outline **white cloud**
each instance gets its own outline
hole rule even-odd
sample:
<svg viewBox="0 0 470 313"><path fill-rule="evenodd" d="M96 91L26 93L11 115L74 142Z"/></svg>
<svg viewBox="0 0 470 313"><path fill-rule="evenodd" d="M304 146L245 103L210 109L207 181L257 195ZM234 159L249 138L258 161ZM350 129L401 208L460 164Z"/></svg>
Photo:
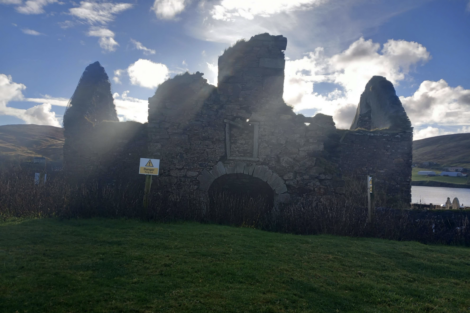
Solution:
<svg viewBox="0 0 470 313"><path fill-rule="evenodd" d="M337 53L361 36L369 37L373 35L379 27L393 18L433 0L394 0L392 5L388 5L388 1L366 0L345 1L341 0L330 0L323 2L311 1L315 4L309 7L306 1L303 5L298 6L300 2L296 0L276 1L257 0L247 4L248 7L267 6L273 6L265 10L273 10L283 3L290 6L289 10L280 11L275 14L267 16L253 14L253 19L247 19L240 16L232 15L230 21L211 18L215 5L221 5L222 0L203 0L204 5L200 5L184 17L187 21L184 25L188 33L197 38L202 40L232 44L243 38L248 39L255 34L266 33L274 35L283 35L288 38L287 55L294 59L301 58L305 51L312 51L319 46L332 53ZM233 5L237 8L247 1L233 1Z"/></svg>
<svg viewBox="0 0 470 313"><path fill-rule="evenodd" d="M120 80L121 77L124 72L124 70L120 69L118 69L114 71L114 75L113 80L116 84L121 84L122 82Z"/></svg>
<svg viewBox="0 0 470 313"><path fill-rule="evenodd" d="M150 49L142 45L143 44L133 39L131 39L131 42L135 45L136 49L141 50L143 50L145 55L149 55L157 53L156 52L156 51L152 49Z"/></svg>
<svg viewBox="0 0 470 313"><path fill-rule="evenodd" d="M442 79L438 81L424 81L413 95L409 97L400 97L406 111L414 126L419 126L427 124L435 124L452 126L453 125L470 125L470 90L459 86L454 88L449 86L445 80Z"/></svg>
<svg viewBox="0 0 470 313"><path fill-rule="evenodd" d="M323 48L319 48L300 59L286 61L286 76L284 98L287 103L293 105L296 111L308 110L312 114L316 112L332 115L338 127L343 128L349 128L353 118L362 93L366 84L372 76L379 75L384 76L396 86L402 82L410 80L409 74L413 67L428 61L432 58L426 48L418 43L399 40L390 40L382 46L378 43L360 38L343 51L333 56L326 56ZM412 96L400 98L407 113L415 129L415 139L468 131L470 123L470 90L459 87L450 87L444 79L439 81L424 81ZM321 87L325 84L329 86L328 91L322 92Z"/></svg>
<svg viewBox="0 0 470 313"><path fill-rule="evenodd" d="M99 42L100 47L105 51L111 52L116 50L116 47L120 45L114 40L114 33L110 30L105 28L97 27L91 27L88 33L88 36L100 37Z"/></svg>
<svg viewBox="0 0 470 313"><path fill-rule="evenodd" d="M48 103L52 105L63 107L65 107L68 105L69 99L65 98L52 97L48 95L44 95L43 98L25 98L24 101L39 103Z"/></svg>
<svg viewBox="0 0 470 313"><path fill-rule="evenodd" d="M74 22L73 22L69 20L65 20L67 21L59 22L58 24L62 29L66 29L70 28L74 26Z"/></svg>
<svg viewBox="0 0 470 313"><path fill-rule="evenodd" d="M366 84L374 75L384 76L395 85L407 78L412 67L430 60L430 55L426 48L418 43L399 40L389 40L380 51L381 45L372 41L360 38L343 51L330 57L326 56L323 48L319 48L300 59L286 61L284 92L284 98L286 102L294 107L296 111L307 110L312 110L333 116L338 127L349 128L355 113L356 108ZM325 92L317 92L318 83L329 83L331 91Z"/></svg>
<svg viewBox="0 0 470 313"><path fill-rule="evenodd" d="M84 20L91 24L100 24L104 25L114 20L115 19L115 15L131 8L134 5L127 3L97 3L93 2L81 1L79 7L75 8L71 8L69 11L71 15Z"/></svg>
<svg viewBox="0 0 470 313"><path fill-rule="evenodd" d="M88 36L103 37L114 37L115 33L110 30L105 28L93 27L89 30L88 35Z"/></svg>
<svg viewBox="0 0 470 313"><path fill-rule="evenodd" d="M101 37L99 40L99 44L101 48L105 50L110 52L115 51L117 46L119 46L119 44L111 37Z"/></svg>
<svg viewBox="0 0 470 313"><path fill-rule="evenodd" d="M413 139L418 140L427 138L432 137L452 134L461 133L470 133L470 128L469 126L465 126L451 129L445 129L437 127L429 126L419 129L414 129Z"/></svg>
<svg viewBox="0 0 470 313"><path fill-rule="evenodd" d="M183 11L189 1L187 0L155 0L154 4L151 9L155 12L157 18L164 19L174 19L176 15L177 15Z"/></svg>
<svg viewBox="0 0 470 313"><path fill-rule="evenodd" d="M414 129L413 138L415 140L417 140L432 137L449 134L452 132L445 131L441 129L436 127L429 126L421 129Z"/></svg>
<svg viewBox="0 0 470 313"><path fill-rule="evenodd" d="M0 115L7 115L16 117L28 123L43 125L61 126L54 112L51 111L51 103L45 103L33 107L26 110L9 107L7 106L10 101L14 101L25 100L22 92L27 86L13 82L11 77L4 74L0 74Z"/></svg>
<svg viewBox="0 0 470 313"><path fill-rule="evenodd" d="M28 0L24 4L22 0L0 0L0 4L12 5L16 5L16 9L18 13L25 14L40 14L45 13L44 7L50 4L57 3L61 3L57 0Z"/></svg>
<svg viewBox="0 0 470 313"><path fill-rule="evenodd" d="M469 1L466 8L468 12L469 10L470 12L470 1Z"/></svg>
<svg viewBox="0 0 470 313"><path fill-rule="evenodd" d="M218 74L218 65L216 63L212 64L213 63L206 62L207 65L210 71L214 73Z"/></svg>
<svg viewBox="0 0 470 313"><path fill-rule="evenodd" d="M25 28L27 29L22 29L22 32L29 35L38 36L43 35L43 34L34 30L29 29Z"/></svg>
<svg viewBox="0 0 470 313"><path fill-rule="evenodd" d="M82 1L79 7L72 8L69 10L70 14L87 22L92 25L100 24L102 25L106 25L115 19L115 15L120 13L133 7L133 4L125 3L102 3ZM116 50L117 46L119 46L118 42L114 39L114 33L110 30L104 27L100 27L92 26L88 32L88 36L100 37L99 42L100 47L102 48L104 52L111 52ZM73 22L67 21L59 25L63 28L67 28L73 26Z"/></svg>
<svg viewBox="0 0 470 313"><path fill-rule="evenodd" d="M50 103L45 103L25 110L24 114L20 118L24 120L27 124L48 125L52 126L61 127L61 126L56 116L55 112L51 111L52 107Z"/></svg>
<svg viewBox="0 0 470 313"><path fill-rule="evenodd" d="M366 84L371 77L375 75L384 76L395 85L399 84L410 71L410 67L419 63L429 61L430 55L425 47L415 42L409 42L401 40L390 40L384 44L381 55L378 51L381 45L373 43L372 40L365 40L361 38L352 44L348 49L341 53L332 57L329 63L334 72L334 82L344 86L349 93L358 101L360 95L363 91Z"/></svg>
<svg viewBox="0 0 470 313"><path fill-rule="evenodd" d="M126 121L130 120L139 122L144 123L148 121L148 101L128 96L129 91L125 91L120 95L117 93L113 94L114 102L116 106L116 110L120 121Z"/></svg>
<svg viewBox="0 0 470 313"><path fill-rule="evenodd" d="M216 63L212 63L206 62L208 68L210 72L208 76L207 74L207 77L213 77L212 82L209 79L209 83L211 83L215 86L219 85L218 84L218 64Z"/></svg>
<svg viewBox="0 0 470 313"><path fill-rule="evenodd" d="M20 100L24 98L21 90L27 89L25 85L16 83L12 81L12 77L4 74L0 74L0 110L4 108L9 101Z"/></svg>
<svg viewBox="0 0 470 313"><path fill-rule="evenodd" d="M17 7L16 9L19 13L26 14L40 14L45 13L44 9L44 6L58 2L58 0L29 0L24 3L24 4Z"/></svg>
<svg viewBox="0 0 470 313"><path fill-rule="evenodd" d="M0 0L0 4L5 4L9 5L7 4L20 5L22 2L22 0Z"/></svg>
<svg viewBox="0 0 470 313"><path fill-rule="evenodd" d="M213 19L229 21L236 17L239 17L250 20L257 16L268 17L275 14L288 12L298 10L308 10L325 3L329 0L262 0L255 1L251 0L222 0L219 5L214 6L210 13Z"/></svg>
<svg viewBox="0 0 470 313"><path fill-rule="evenodd" d="M149 60L144 59L140 59L129 66L127 71L131 82L134 85L138 85L147 88L154 88L166 80L169 76L169 71L166 65L159 63L155 63Z"/></svg>
<svg viewBox="0 0 470 313"><path fill-rule="evenodd" d="M470 126L463 126L465 127L461 127L459 130L459 132L464 133L470 133Z"/></svg>

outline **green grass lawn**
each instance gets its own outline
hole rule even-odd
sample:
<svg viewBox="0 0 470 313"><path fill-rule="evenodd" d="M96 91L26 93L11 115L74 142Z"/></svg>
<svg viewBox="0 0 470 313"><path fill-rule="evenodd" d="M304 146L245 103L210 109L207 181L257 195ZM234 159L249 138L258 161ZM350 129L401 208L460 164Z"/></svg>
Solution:
<svg viewBox="0 0 470 313"><path fill-rule="evenodd" d="M400 242L372 239L325 236L302 236L264 232L252 229L192 223L159 224L127 220L68 220L43 219L39 220L14 220L0 223L0 312L264 312L470 312L470 249L461 247L432 246L411 242Z"/></svg>
<svg viewBox="0 0 470 313"><path fill-rule="evenodd" d="M470 183L467 177L456 177L440 176L426 176L418 175L419 170L420 171L433 171L438 175L442 172L441 171L432 169L417 168L413 168L412 171L412 181L432 181L448 183L457 184L470 184Z"/></svg>

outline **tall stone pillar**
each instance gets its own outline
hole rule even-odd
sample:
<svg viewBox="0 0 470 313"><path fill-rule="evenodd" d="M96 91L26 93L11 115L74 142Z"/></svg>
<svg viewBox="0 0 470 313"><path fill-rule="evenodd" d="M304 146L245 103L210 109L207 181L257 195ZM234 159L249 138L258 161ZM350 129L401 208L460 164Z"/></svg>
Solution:
<svg viewBox="0 0 470 313"><path fill-rule="evenodd" d="M118 121L117 115L111 92L111 86L107 75L104 69L98 61L87 66L71 99L66 111L63 119L65 140L64 149L64 169L69 176L78 179L87 177L91 169L96 153L88 143L93 136L93 130L96 125L104 121Z"/></svg>

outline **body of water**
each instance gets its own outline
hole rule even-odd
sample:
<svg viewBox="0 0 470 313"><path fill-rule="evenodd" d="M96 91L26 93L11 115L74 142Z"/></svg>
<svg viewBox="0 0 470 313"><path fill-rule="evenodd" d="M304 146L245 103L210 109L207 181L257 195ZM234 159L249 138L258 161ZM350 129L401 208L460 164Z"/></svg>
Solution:
<svg viewBox="0 0 470 313"><path fill-rule="evenodd" d="M459 200L460 204L464 204L466 206L470 206L470 189L466 188L456 188L436 187L412 186L412 203L417 203L430 204L428 203L437 204L444 204L449 196L451 202L456 196Z"/></svg>

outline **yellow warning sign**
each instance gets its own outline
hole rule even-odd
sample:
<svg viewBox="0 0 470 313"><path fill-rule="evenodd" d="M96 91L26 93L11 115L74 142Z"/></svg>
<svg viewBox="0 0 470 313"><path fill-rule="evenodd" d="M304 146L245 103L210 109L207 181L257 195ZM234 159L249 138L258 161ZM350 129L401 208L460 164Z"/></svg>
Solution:
<svg viewBox="0 0 470 313"><path fill-rule="evenodd" d="M159 169L157 168L141 167L140 166L139 174L152 175L158 175L158 173Z"/></svg>
<svg viewBox="0 0 470 313"><path fill-rule="evenodd" d="M140 161L139 170L139 174L148 175L159 175L160 160L159 159L141 158Z"/></svg>

